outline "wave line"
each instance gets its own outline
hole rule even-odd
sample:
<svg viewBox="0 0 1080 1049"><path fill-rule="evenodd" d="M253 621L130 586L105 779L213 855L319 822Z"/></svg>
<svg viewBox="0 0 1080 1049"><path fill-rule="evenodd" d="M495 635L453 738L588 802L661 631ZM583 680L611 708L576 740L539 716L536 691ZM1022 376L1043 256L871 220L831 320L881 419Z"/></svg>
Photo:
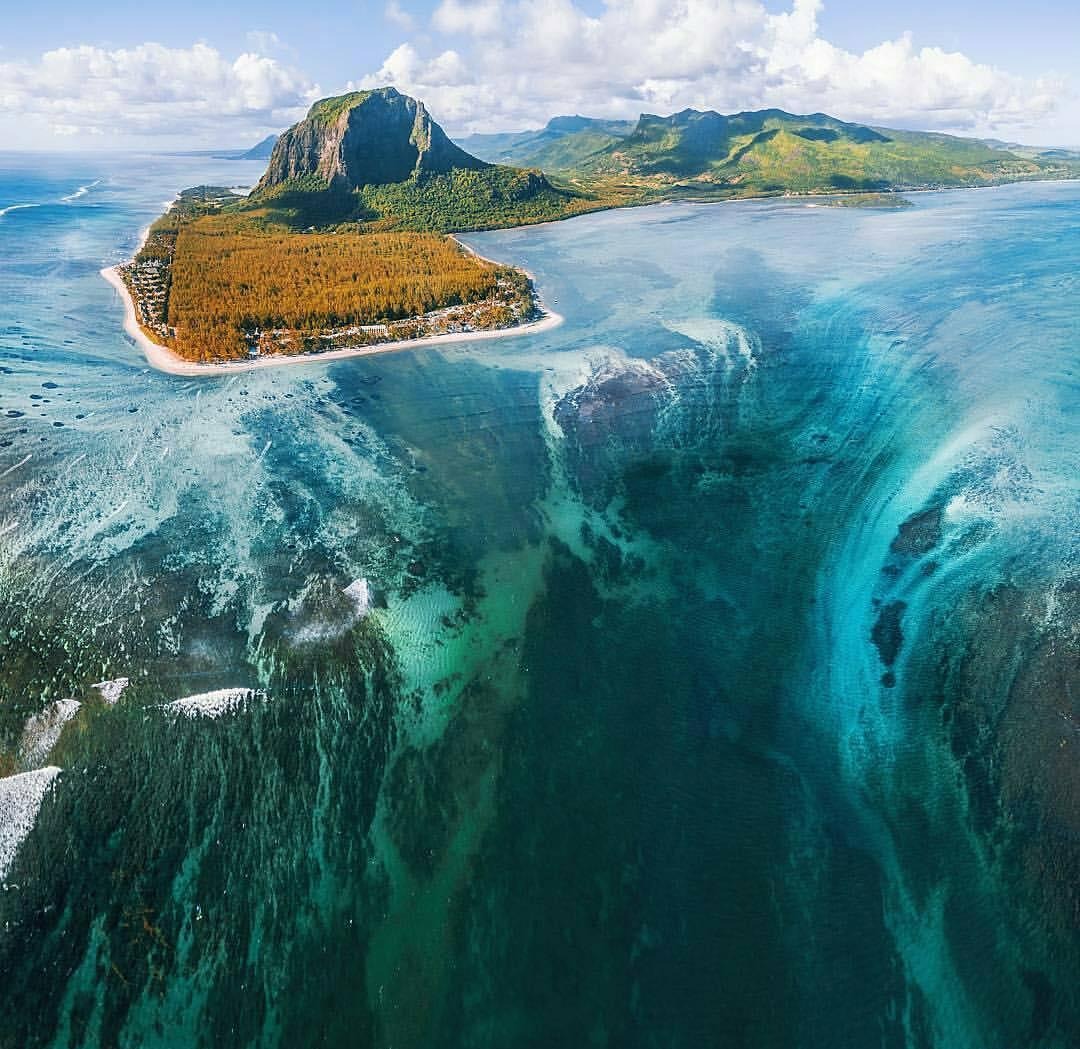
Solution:
<svg viewBox="0 0 1080 1049"><path fill-rule="evenodd" d="M64 203L70 203L88 194L90 190L102 183L103 179L97 179L90 183L80 186L73 192L60 198Z"/></svg>
<svg viewBox="0 0 1080 1049"><path fill-rule="evenodd" d="M14 204L0 209L0 217L6 216L10 212L22 209L33 208L41 206L41 203L22 203L18 204Z"/></svg>

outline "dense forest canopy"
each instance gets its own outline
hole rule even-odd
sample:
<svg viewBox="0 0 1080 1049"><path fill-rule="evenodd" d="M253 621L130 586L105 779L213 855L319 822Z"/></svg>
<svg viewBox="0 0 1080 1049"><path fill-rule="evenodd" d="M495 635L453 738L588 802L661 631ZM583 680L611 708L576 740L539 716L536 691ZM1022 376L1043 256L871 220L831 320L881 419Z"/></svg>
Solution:
<svg viewBox="0 0 1080 1049"><path fill-rule="evenodd" d="M257 332L285 329L310 336L325 330L382 324L418 316L443 308L490 299L498 294L501 269L468 254L450 238L432 234L406 233L318 233L306 235L241 226L230 216L211 216L188 225L179 233L166 318L186 356L207 360L245 355Z"/></svg>

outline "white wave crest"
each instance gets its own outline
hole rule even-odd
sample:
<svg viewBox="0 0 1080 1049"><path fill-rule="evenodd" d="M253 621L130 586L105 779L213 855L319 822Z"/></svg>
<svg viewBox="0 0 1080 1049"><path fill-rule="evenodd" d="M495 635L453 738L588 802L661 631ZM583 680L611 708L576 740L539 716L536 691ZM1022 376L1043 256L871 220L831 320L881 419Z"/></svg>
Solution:
<svg viewBox="0 0 1080 1049"><path fill-rule="evenodd" d="M18 210L40 207L41 203L18 203L0 209L0 217L4 217L11 212Z"/></svg>
<svg viewBox="0 0 1080 1049"><path fill-rule="evenodd" d="M91 686L99 691L105 703L109 705L115 705L130 682L126 676L112 680L99 682Z"/></svg>
<svg viewBox="0 0 1080 1049"><path fill-rule="evenodd" d="M0 779L0 879L6 878L14 861L17 851L32 829L46 793L61 770L54 765Z"/></svg>
<svg viewBox="0 0 1080 1049"><path fill-rule="evenodd" d="M215 718L242 711L250 700L260 700L265 701L267 697L265 691L246 688L227 688L188 696L170 702L164 705L164 709L190 718L203 717Z"/></svg>
<svg viewBox="0 0 1080 1049"><path fill-rule="evenodd" d="M64 727L77 713L81 705L78 701L69 698L56 701L37 714L28 718L25 724L20 742L19 753L20 760L24 768L33 769L43 764L58 740Z"/></svg>
<svg viewBox="0 0 1080 1049"><path fill-rule="evenodd" d="M64 203L70 203L88 194L92 189L101 184L102 180L98 179L90 183L80 186L73 192L60 198Z"/></svg>
<svg viewBox="0 0 1080 1049"><path fill-rule="evenodd" d="M367 614L372 604L372 597L369 583L366 578L358 578L341 592L353 603L356 609L357 617L362 618Z"/></svg>
<svg viewBox="0 0 1080 1049"><path fill-rule="evenodd" d="M758 362L755 354L752 336L741 326L725 319L714 317L699 317L676 322L662 321L669 330L681 334L703 346L714 356L730 364L738 362L748 371L756 367Z"/></svg>

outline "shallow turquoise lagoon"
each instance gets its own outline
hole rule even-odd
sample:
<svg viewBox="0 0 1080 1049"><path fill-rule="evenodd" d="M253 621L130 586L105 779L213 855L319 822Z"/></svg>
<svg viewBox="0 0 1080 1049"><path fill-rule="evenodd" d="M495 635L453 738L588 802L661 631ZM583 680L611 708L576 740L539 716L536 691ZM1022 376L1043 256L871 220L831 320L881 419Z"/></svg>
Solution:
<svg viewBox="0 0 1080 1049"><path fill-rule="evenodd" d="M901 212L827 208L803 200L660 206L466 238L483 254L527 266L565 324L541 335L195 380L154 373L119 329L123 310L98 270L125 257L166 200L192 183L251 184L256 166L197 157L0 157L0 754L0 1047L742 1047L1004 1049L1075 1046L1080 1038L1080 185L1049 184L919 195ZM42 710L71 717L54 733L25 727Z"/></svg>

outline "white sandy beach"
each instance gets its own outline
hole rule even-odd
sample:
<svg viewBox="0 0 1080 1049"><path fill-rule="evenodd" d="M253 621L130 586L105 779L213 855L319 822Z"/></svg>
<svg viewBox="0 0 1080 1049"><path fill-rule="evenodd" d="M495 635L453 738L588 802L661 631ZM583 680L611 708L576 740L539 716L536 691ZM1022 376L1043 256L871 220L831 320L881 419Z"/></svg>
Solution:
<svg viewBox="0 0 1080 1049"><path fill-rule="evenodd" d="M359 347L348 347L316 353L266 356L253 359L207 364L188 361L168 348L153 341L138 324L134 302L118 271L118 265L101 269L101 275L117 291L125 307L124 329L142 351L149 364L157 370L175 375L190 376L221 375L272 367L323 363L329 361L460 343L542 333L560 325L564 318L540 304L545 313L541 318L509 328L442 334ZM476 257L490 262L469 246L454 238L458 244ZM149 226L142 233L137 253L142 248L149 234Z"/></svg>

